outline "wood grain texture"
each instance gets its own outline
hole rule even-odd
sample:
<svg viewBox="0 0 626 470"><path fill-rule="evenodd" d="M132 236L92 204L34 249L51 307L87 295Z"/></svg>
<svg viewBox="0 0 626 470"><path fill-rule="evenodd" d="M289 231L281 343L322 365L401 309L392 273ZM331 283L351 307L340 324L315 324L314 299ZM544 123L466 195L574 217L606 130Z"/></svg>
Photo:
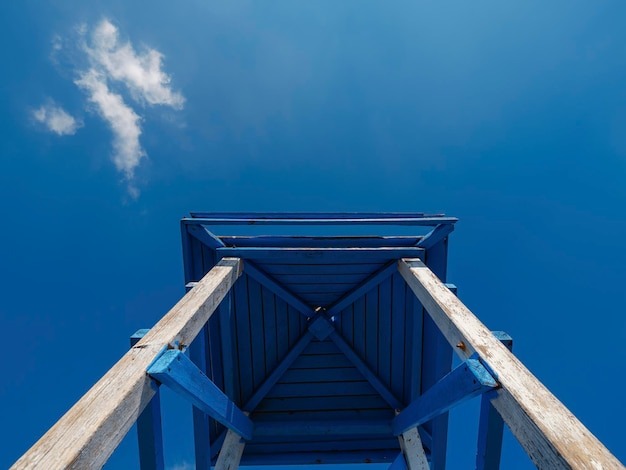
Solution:
<svg viewBox="0 0 626 470"><path fill-rule="evenodd" d="M241 261L235 257L221 261L188 293L71 408L45 435L10 468L14 470L38 468L46 469L69 468L74 469L101 468L134 423L143 409L155 393L155 385L146 373L147 367L168 347L183 348L193 340L241 273Z"/></svg>
<svg viewBox="0 0 626 470"><path fill-rule="evenodd" d="M400 260L399 271L457 354L464 359L476 353L497 379L500 384L492 403L537 467L541 469L621 469L625 468L593 434L527 369L430 270L419 260Z"/></svg>
<svg viewBox="0 0 626 470"><path fill-rule="evenodd" d="M215 466L215 470L234 470L239 468L239 464L245 447L245 442L243 438L231 430L228 430L227 434L221 449Z"/></svg>
<svg viewBox="0 0 626 470"><path fill-rule="evenodd" d="M403 455L404 455L407 470L429 470L429 465L417 428L413 428L408 430L399 436L399 440Z"/></svg>

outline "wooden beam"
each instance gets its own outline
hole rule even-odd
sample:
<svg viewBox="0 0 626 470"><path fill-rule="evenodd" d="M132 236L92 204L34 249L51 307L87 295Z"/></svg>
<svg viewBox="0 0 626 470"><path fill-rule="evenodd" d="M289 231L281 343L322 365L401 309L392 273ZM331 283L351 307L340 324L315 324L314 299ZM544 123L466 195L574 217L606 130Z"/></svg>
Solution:
<svg viewBox="0 0 626 470"><path fill-rule="evenodd" d="M193 340L241 273L241 261L237 259L224 259L209 271L195 288L188 293L132 348L29 450L12 466L12 470L38 468L46 469L59 468L83 469L102 467L155 393L156 386L146 373L147 367L168 347L183 348Z"/></svg>
<svg viewBox="0 0 626 470"><path fill-rule="evenodd" d="M330 317L340 314L343 309L352 304L355 300L364 295L394 273L397 269L396 265L397 261L395 259L368 277L361 283L344 295L327 309L327 315Z"/></svg>
<svg viewBox="0 0 626 470"><path fill-rule="evenodd" d="M253 424L235 404L203 373L192 362L181 350L167 350L147 370L149 375L183 396L195 406L222 424L246 439L250 440L252 436Z"/></svg>
<svg viewBox="0 0 626 470"><path fill-rule="evenodd" d="M417 428L415 427L408 430L399 436L398 436L401 448L405 461L407 470L429 470L429 465Z"/></svg>
<svg viewBox="0 0 626 470"><path fill-rule="evenodd" d="M496 387L497 383L481 363L475 359L468 359L444 377L415 400L394 419L392 424L394 435L398 435L406 432L416 426L424 423L448 411L456 405Z"/></svg>
<svg viewBox="0 0 626 470"><path fill-rule="evenodd" d="M502 418L491 403L491 394L489 391L481 396L476 462L476 470L500 470L501 453L503 437L504 425ZM504 332L498 331L493 331L494 336L511 351L513 343L512 338Z"/></svg>
<svg viewBox="0 0 626 470"><path fill-rule="evenodd" d="M224 247L225 245L222 241L208 230L204 226L196 224L190 224L183 218L183 226L185 226L189 234L199 240L203 244L209 248L214 249L220 247Z"/></svg>
<svg viewBox="0 0 626 470"><path fill-rule="evenodd" d="M339 420L325 421L275 421L267 422L255 421L254 437L303 436L348 436L379 435L384 435L391 436L391 421L389 419L379 421L347 420L343 421Z"/></svg>
<svg viewBox="0 0 626 470"><path fill-rule="evenodd" d="M277 281L259 268L253 263L253 262L249 261L245 263L245 273L249 276L274 293L292 307L307 317L312 316L315 314L314 310L298 296L287 289Z"/></svg>
<svg viewBox="0 0 626 470"><path fill-rule="evenodd" d="M454 229L454 225L449 223L445 224L439 224L430 232L415 245L424 248L428 250L429 249L441 241L451 233Z"/></svg>
<svg viewBox="0 0 626 470"><path fill-rule="evenodd" d="M245 447L245 440L235 432L229 429L221 449L215 466L215 470L235 470L239 468L239 464Z"/></svg>
<svg viewBox="0 0 626 470"><path fill-rule="evenodd" d="M624 467L593 434L538 380L531 373L478 319L420 260L400 260L399 271L456 352L463 359L476 353L480 359L497 378L501 386L497 390L492 403L535 464L541 469L624 469Z"/></svg>
<svg viewBox="0 0 626 470"><path fill-rule="evenodd" d="M313 338L312 334L306 331L282 360L254 393L252 397L248 401L244 407L245 411L249 412L253 411L283 375L309 344Z"/></svg>
<svg viewBox="0 0 626 470"><path fill-rule="evenodd" d="M164 460L161 417L160 394L158 388L148 404L141 413L136 422L139 452L140 470L161 470L165 469ZM150 329L140 329L133 334L130 338L130 346L131 348L137 344Z"/></svg>
<svg viewBox="0 0 626 470"><path fill-rule="evenodd" d="M406 257L411 258L424 257L424 249L417 247L389 247L367 248L308 248L244 247L240 248L234 247L216 248L217 257L238 257L245 260L249 259L261 263L270 263L274 264L287 263L322 264L338 264L354 262L362 263L377 262L381 263Z"/></svg>
<svg viewBox="0 0 626 470"><path fill-rule="evenodd" d="M363 375L370 384L391 407L396 410L402 408L402 404L386 386L382 382L379 378L367 365L363 360L344 339L337 331L333 329L333 332L329 335L331 339L339 349L348 359Z"/></svg>

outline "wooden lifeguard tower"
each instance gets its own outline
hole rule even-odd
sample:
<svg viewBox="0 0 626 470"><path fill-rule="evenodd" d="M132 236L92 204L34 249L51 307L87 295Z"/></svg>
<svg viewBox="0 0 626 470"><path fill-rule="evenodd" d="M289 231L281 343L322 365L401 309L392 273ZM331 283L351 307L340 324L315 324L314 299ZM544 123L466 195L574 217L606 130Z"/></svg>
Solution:
<svg viewBox="0 0 626 470"><path fill-rule="evenodd" d="M141 469L163 469L159 386L169 386L193 405L196 469L233 469L245 464L281 464L387 462L390 469L445 469L449 409L465 400L482 394L478 433L476 470L499 469L503 424L507 424L535 464L541 469L624 469L622 465L511 353L511 340L506 334L491 332L455 297L455 287L446 283L447 246L456 218L418 213L193 213L181 223L187 294L152 328L135 334L130 351L76 403L12 468L101 468L136 420L138 424ZM283 234L297 227L313 227L314 235ZM402 234L364 235L397 229ZM452 369L454 353L463 361Z"/></svg>

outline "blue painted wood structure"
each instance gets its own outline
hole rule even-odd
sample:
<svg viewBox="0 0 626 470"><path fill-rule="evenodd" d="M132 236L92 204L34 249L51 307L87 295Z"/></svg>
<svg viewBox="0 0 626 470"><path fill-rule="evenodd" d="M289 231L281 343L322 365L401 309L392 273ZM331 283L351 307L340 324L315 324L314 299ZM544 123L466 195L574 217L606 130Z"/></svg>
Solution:
<svg viewBox="0 0 626 470"><path fill-rule="evenodd" d="M400 258L421 258L445 283L448 239L457 219L440 214L404 213L217 213L195 212L181 222L186 283L190 288L223 257L237 257L243 259L243 275L190 349L193 361L237 407L248 412L255 425L254 435L246 444L241 464L352 462L394 462L401 448L392 426L395 415L436 384L451 371L452 349L428 317L396 268ZM195 408L196 468L207 468L216 459L227 429L216 419ZM447 411L453 403L436 403L443 408L421 424L419 430L432 469L444 469L447 437ZM403 233L378 236L383 229Z"/></svg>
<svg viewBox="0 0 626 470"><path fill-rule="evenodd" d="M136 420L142 470L162 470L164 463L158 386L168 386L192 404L197 469L233 470L241 464L388 463L390 469L441 470L445 469L449 409L463 401L482 394L478 431L476 470L499 469L503 424L507 425L538 468L573 470L595 468L626 469L511 353L512 341L505 333L489 331L456 296L456 286L446 283L447 246L456 218L418 213L354 214L194 213L181 224L187 294L149 330L140 330L131 337L131 349L10 469L49 468L101 468ZM462 362L452 371L452 353Z"/></svg>

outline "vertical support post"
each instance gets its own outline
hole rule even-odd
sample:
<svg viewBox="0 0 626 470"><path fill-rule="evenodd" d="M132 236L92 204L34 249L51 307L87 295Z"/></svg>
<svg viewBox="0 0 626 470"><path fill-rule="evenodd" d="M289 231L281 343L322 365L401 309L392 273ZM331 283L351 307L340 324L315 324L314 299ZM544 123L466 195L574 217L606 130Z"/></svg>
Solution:
<svg viewBox="0 0 626 470"><path fill-rule="evenodd" d="M502 418L491 403L491 398L495 398L489 391L481 396L481 398L476 463L476 470L498 470L500 467L504 422ZM513 340L507 333L499 331L493 331L494 336L512 352Z"/></svg>
<svg viewBox="0 0 626 470"><path fill-rule="evenodd" d="M196 470L211 470L210 444L211 438L211 432L209 424L209 416L195 406L192 406L194 433L195 466ZM189 352L190 358L200 370L210 377L210 365L207 360L208 344L208 323L205 324L189 347Z"/></svg>
<svg viewBox="0 0 626 470"><path fill-rule="evenodd" d="M160 393L155 383L156 392L137 419L137 431L139 451L140 467L141 470L164 470L164 464L162 432L160 397ZM133 334L130 338L130 344L131 348L137 344L150 329L140 329Z"/></svg>
<svg viewBox="0 0 626 470"><path fill-rule="evenodd" d="M235 470L239 468L239 464L245 447L245 442L243 438L233 431L229 429L227 433L215 466L215 470Z"/></svg>
<svg viewBox="0 0 626 470"><path fill-rule="evenodd" d="M425 314L423 310L423 344L421 390L422 394L435 384L451 370L453 352L445 337L429 315ZM425 429L430 432L432 437L431 460L432 470L446 470L446 455L449 417L447 412L424 424ZM447 267L448 237L444 236L435 243L429 242L424 262L433 273L445 284L447 276Z"/></svg>
<svg viewBox="0 0 626 470"><path fill-rule="evenodd" d="M429 464L416 426L408 430L399 436L398 436L402 453L404 456L407 470L429 470Z"/></svg>

